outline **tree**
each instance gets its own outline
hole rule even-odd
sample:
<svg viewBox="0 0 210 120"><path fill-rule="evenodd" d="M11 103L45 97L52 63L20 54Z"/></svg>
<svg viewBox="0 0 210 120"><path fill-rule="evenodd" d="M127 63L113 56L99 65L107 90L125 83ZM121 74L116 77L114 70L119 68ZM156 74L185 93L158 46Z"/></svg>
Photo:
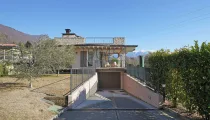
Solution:
<svg viewBox="0 0 210 120"><path fill-rule="evenodd" d="M148 60L150 55L152 54L150 53L146 55L145 54L144 61L144 65L147 69L148 68L150 67L149 62Z"/></svg>
<svg viewBox="0 0 210 120"><path fill-rule="evenodd" d="M40 40L38 41L49 40L50 39L48 35L47 34L43 34L41 35L40 35L38 39Z"/></svg>
<svg viewBox="0 0 210 120"><path fill-rule="evenodd" d="M72 46L58 46L56 42L52 43L57 46L59 47L55 47L55 48L51 53L51 57L53 58L50 62L50 66L53 70L54 72L57 71L57 77L59 73L59 72L61 69L70 68L70 67L74 61L75 54L74 49L74 47Z"/></svg>
<svg viewBox="0 0 210 120"><path fill-rule="evenodd" d="M24 47L26 46L20 44L19 48L18 48L20 52L19 58L19 62L14 65L16 76L20 79L26 79L30 82L29 83L30 88L32 88L32 79L39 77L47 72L51 71L55 71L55 69L63 68L67 67L72 64L74 56L74 54L72 46L67 47L65 46L58 46L58 44L53 40L42 40L40 41L29 48Z"/></svg>
<svg viewBox="0 0 210 120"><path fill-rule="evenodd" d="M133 66L138 66L139 64L139 58L137 57L132 58L128 57L124 58L126 59L126 63Z"/></svg>
<svg viewBox="0 0 210 120"><path fill-rule="evenodd" d="M32 45L28 40L25 44L25 47L28 48L32 47Z"/></svg>

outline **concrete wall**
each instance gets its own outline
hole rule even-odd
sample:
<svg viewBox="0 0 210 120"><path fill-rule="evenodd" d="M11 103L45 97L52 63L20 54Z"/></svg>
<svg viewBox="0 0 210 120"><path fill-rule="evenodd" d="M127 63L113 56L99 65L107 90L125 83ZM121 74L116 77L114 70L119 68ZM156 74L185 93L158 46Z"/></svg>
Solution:
<svg viewBox="0 0 210 120"><path fill-rule="evenodd" d="M80 51L82 50L78 49L74 51L76 52L75 56L75 60L73 64L72 65L73 68L80 68Z"/></svg>
<svg viewBox="0 0 210 120"><path fill-rule="evenodd" d="M89 80L82 84L82 85L72 92L72 94L68 96L68 103L69 107L73 109L77 107L79 105L87 99L85 98L87 98L92 95L97 91L98 80L98 76L96 72L95 75L89 79Z"/></svg>
<svg viewBox="0 0 210 120"><path fill-rule="evenodd" d="M137 80L137 79L134 78L125 73L124 72L123 85L123 89L132 95L140 99L157 108L161 107L160 106L161 101L162 103L162 96L157 93L156 93L148 88Z"/></svg>

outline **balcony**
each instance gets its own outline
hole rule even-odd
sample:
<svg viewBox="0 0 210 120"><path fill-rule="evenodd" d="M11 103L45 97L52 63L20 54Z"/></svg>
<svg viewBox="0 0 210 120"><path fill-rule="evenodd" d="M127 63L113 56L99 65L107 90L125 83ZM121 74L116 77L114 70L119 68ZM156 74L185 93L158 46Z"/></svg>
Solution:
<svg viewBox="0 0 210 120"><path fill-rule="evenodd" d="M125 60L118 60L114 59L116 60L96 60L95 63L95 67L98 68L125 68L126 67L125 63L126 65Z"/></svg>

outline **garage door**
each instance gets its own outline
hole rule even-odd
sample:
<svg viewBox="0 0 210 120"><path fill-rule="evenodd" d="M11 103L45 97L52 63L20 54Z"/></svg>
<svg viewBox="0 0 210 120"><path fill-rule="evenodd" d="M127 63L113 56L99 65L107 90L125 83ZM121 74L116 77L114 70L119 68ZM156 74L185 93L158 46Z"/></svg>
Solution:
<svg viewBox="0 0 210 120"><path fill-rule="evenodd" d="M98 74L99 86L98 84L99 89L120 89L121 82L120 77L120 72L99 72Z"/></svg>

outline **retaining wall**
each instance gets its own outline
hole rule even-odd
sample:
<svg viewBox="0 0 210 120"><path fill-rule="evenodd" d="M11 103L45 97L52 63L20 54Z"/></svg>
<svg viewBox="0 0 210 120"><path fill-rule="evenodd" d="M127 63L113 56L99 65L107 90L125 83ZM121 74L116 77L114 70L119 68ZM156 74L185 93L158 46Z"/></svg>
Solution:
<svg viewBox="0 0 210 120"><path fill-rule="evenodd" d="M153 106L157 108L160 108L160 104L161 104L163 99L162 95L159 94L146 87L146 86L136 79L132 77L125 73L124 72L123 85L123 89L130 94L140 99Z"/></svg>
<svg viewBox="0 0 210 120"><path fill-rule="evenodd" d="M98 80L98 76L96 72L95 75L85 82L75 90L73 91L71 95L68 96L68 102L69 108L75 109L73 108L75 108L80 104L86 100L86 98L87 98L92 95L97 91Z"/></svg>

